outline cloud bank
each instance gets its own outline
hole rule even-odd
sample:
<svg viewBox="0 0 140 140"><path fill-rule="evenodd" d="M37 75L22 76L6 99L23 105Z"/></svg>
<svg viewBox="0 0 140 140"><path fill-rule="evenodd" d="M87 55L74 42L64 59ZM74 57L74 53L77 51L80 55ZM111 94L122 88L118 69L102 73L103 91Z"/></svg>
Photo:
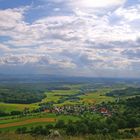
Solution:
<svg viewBox="0 0 140 140"><path fill-rule="evenodd" d="M30 68L28 72L32 74L31 70L35 68L36 69L35 73L61 74L68 75L86 76L119 77L123 76L128 77L138 77L140 74L140 30L139 26L140 22L140 5L134 3L133 5L125 6L128 1L118 0L111 0L106 2L103 0L76 0L78 1L70 0L41 0L40 5L35 3L25 6L21 6L13 8L1 9L0 12L0 64L1 72L10 67L11 73L17 69L17 73L25 73L18 68L19 67ZM35 12L39 12L42 16L37 16L32 13ZM29 15L34 19L32 22L28 21ZM52 11L48 11L49 7Z"/></svg>

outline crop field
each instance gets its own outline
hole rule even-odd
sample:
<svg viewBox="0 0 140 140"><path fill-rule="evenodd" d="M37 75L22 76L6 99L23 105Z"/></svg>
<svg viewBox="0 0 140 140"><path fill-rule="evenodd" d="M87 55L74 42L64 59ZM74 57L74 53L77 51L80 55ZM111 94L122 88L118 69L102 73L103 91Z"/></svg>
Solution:
<svg viewBox="0 0 140 140"><path fill-rule="evenodd" d="M41 93L45 95L42 100L31 103L12 103L0 102L0 112L3 116L0 116L0 137L2 136L6 140L10 140L8 135L11 135L12 139L24 139L28 140L36 139L43 140L44 138L47 139L47 137L40 135L34 137L30 132L35 128L39 128L41 126L44 130L48 125L52 126L54 130L59 129L60 133L66 133L67 127L71 122L76 124L79 122L78 126L83 125L79 129L83 127L87 124L87 119L91 120L99 123L98 127L99 126L105 123L108 117L109 116L104 116L100 111L101 108L109 107L107 111L119 111L120 113L125 111L124 105L117 105L116 99L119 97L111 95L113 94L117 94L117 92L113 91L118 89L118 86L111 87L107 87L103 86L99 87L97 85L85 84L66 84L59 87L52 87L44 89L40 94L36 93L41 90L40 87L35 87L38 88L35 92L38 97ZM24 128L26 128L26 137L24 134L18 135L17 130ZM128 96L127 91L121 99L125 100L129 98L135 97L135 95ZM91 136L87 135L88 137L81 138L79 134L78 137L68 137L72 140L85 139ZM92 135L90 139L99 139L97 135ZM29 91L33 94L34 90L32 90L33 86ZM125 129L119 129L119 131L122 130L121 132L124 133ZM68 139L67 135L64 135L63 138ZM111 136L109 135L106 140L111 139ZM21 88L19 90L22 94L23 89ZM60 128L57 128L57 124L59 124ZM116 104L117 108L113 108L116 106L112 104ZM28 98L29 102L32 98ZM11 113L21 113L19 114L13 114ZM19 87L16 87L17 92ZM57 122L61 122L61 125ZM65 123L62 125L62 121ZM6 113L8 114L3 114L3 112ZM91 124L87 127L92 126ZM28 90L26 88L26 93ZM27 96L25 95L24 99ZM10 95L9 98L10 101ZM106 115L112 115L111 114ZM133 89L136 90L138 89ZM125 90L128 91L130 90Z"/></svg>
<svg viewBox="0 0 140 140"><path fill-rule="evenodd" d="M46 102L55 102L55 105L58 106L69 105L67 104L71 105L84 103L89 104L87 103L92 104L97 104L103 102L113 101L116 99L113 97L111 97L104 95L108 92L112 90L110 89L102 89L97 91L89 92L88 92L83 95L78 95L76 96L80 99L76 101L66 100L62 103L57 103L59 100L63 98L68 96L70 97L79 93L81 91L77 89L73 89L71 90L55 90L47 92L46 95L47 97L41 101L43 102L41 103Z"/></svg>
<svg viewBox="0 0 140 140"><path fill-rule="evenodd" d="M45 92L46 96L46 98L45 98L40 102L29 104L18 104L4 103L0 102L0 111L4 111L3 110L8 113L12 111L22 111L26 108L29 108L29 110L33 110L38 108L40 103L44 103L55 102L53 103L57 106L61 106L71 104L71 105L83 103L92 103L96 104L100 103L104 101L114 101L114 98L112 97L107 96L104 94L111 90L109 89L101 89L97 91L89 92L88 92L83 95L77 95L78 93L80 92L79 87L80 89L81 85L73 86L72 84L71 88L73 88L74 89L66 90L53 90ZM68 97L74 96L72 95L76 95L79 99L80 100L74 101L67 99L60 103L59 104L59 100L64 99Z"/></svg>
<svg viewBox="0 0 140 140"><path fill-rule="evenodd" d="M47 92L46 93L46 94L47 97L41 101L44 102L51 102L51 101L55 102L60 101L58 100L65 96L68 96L76 94L80 91L79 90L75 90L71 89L73 90L54 90Z"/></svg>
<svg viewBox="0 0 140 140"><path fill-rule="evenodd" d="M100 100L98 94L99 93L90 93L84 96L79 96L79 101L72 101L66 100L62 103L58 103L59 100L63 98L68 96L72 96L78 94L80 90L79 89L80 85L76 86L77 85L73 86L72 85L72 89L66 90L55 90L49 91L44 94L46 94L46 98L45 98L40 102L35 103L31 104L16 104L4 103L0 103L0 111L4 111L3 110L8 113L12 111L22 111L26 108L29 108L29 110L33 110L38 108L40 103L43 103L54 102L56 106L61 106L69 104L76 104L80 103L84 101L88 103L90 103L88 100L88 98L97 101L95 100ZM77 117L69 116L57 116L53 114L48 113L44 115L44 113L37 114L32 115L34 116L28 116L19 118L13 117L4 117L6 119L2 119L3 117L1 117L0 124L0 129L5 128L23 125L29 125L30 123L34 124L39 123L46 122L46 123L50 121L51 122L55 122L54 120L64 119L62 120L67 121L70 119L75 120L79 119Z"/></svg>
<svg viewBox="0 0 140 140"><path fill-rule="evenodd" d="M18 104L4 103L0 102L0 111L4 111L3 110L8 113L12 111L23 111L25 107L26 108L29 108L29 110L33 110L38 108L40 106L37 106L41 103L53 102L57 103L59 100L60 99L66 95L67 96L73 95L78 93L79 91L80 90L75 90L71 89L73 90L53 90L45 93L47 97L40 102L36 103L28 104ZM65 102L67 103L63 103L66 104L70 102ZM60 103L59 105L61 105Z"/></svg>
<svg viewBox="0 0 140 140"><path fill-rule="evenodd" d="M54 118L37 118L35 119L30 119L26 120L13 123L1 124L0 123L0 128L4 128L18 126L22 126L28 124L36 123L41 122L42 123L46 122L51 123L56 122L56 119Z"/></svg>
<svg viewBox="0 0 140 140"><path fill-rule="evenodd" d="M61 90L55 90L45 91L45 93L46 97L41 101L36 103L27 104L23 104L7 103L0 102L0 111L4 111L3 110L8 113L12 111L22 111L26 108L29 108L29 110L33 110L38 108L40 103L44 103L55 102L53 103L57 106L61 106L69 104L75 105L73 104L79 104L83 102L86 103L99 103L103 101L112 101L113 99L114 98L103 95L110 89L101 89L96 92L95 91L91 92L85 92L84 96L83 94L79 95L77 94L80 93L80 88L81 88L87 84L71 84L73 85L68 84L64 86L66 86L71 89L64 90L59 89ZM74 97L73 96L80 98L79 99L75 101L76 100L70 100L66 98L70 97ZM62 99L65 99L61 102L58 102Z"/></svg>
<svg viewBox="0 0 140 140"><path fill-rule="evenodd" d="M106 93L110 91L110 89L103 89L101 90L100 90L93 92L88 93L82 96L80 96L80 100L81 98L80 102L89 103L94 104L98 104L102 102L114 101L116 99L113 97L109 97L105 95Z"/></svg>
<svg viewBox="0 0 140 140"><path fill-rule="evenodd" d="M49 113L45 114L47 113L39 113L41 114L36 114L33 116L27 116L19 118L14 117L2 119L0 121L0 130L4 130L4 131L8 130L13 131L20 126L26 126L30 127L40 125L53 124L57 123L55 122L59 120L64 120L66 122L70 121L68 120L76 121L80 119L81 118L79 118L75 116L65 115L61 115L57 116L56 114Z"/></svg>
<svg viewBox="0 0 140 140"><path fill-rule="evenodd" d="M19 111L23 111L25 107L26 108L29 108L31 110L38 108L38 105L36 104L16 104L4 103L0 103L0 111L4 111L3 110L8 113L12 111L16 111L15 110Z"/></svg>
<svg viewBox="0 0 140 140"><path fill-rule="evenodd" d="M26 108L29 108L29 110L33 110L39 108L39 104L41 103L45 103L54 102L54 104L55 106L72 105L84 103L90 103L94 104L99 103L103 101L112 101L114 100L113 97L109 97L105 96L105 93L109 91L109 89L103 89L98 91L86 93L83 95L78 95L79 100L78 101L64 100L64 102L60 103L58 103L58 101L66 97L69 97L77 95L80 91L79 88L82 86L78 85L79 86L74 85L76 86L70 86L71 89L65 90L52 90L45 93L46 94L46 98L45 98L40 102L29 104L14 104L4 103L0 103L0 110L5 110L5 112L18 111L23 111L25 107ZM70 120L77 121L75 120L79 120L79 118L75 116L63 115L56 116L56 114L46 113L37 113L28 116L24 116L20 118L12 117L3 117L6 119L1 118L0 123L0 129L3 130L15 130L17 127L22 126L32 126L41 124L44 125L50 123L54 123L58 120L63 120L66 122Z"/></svg>

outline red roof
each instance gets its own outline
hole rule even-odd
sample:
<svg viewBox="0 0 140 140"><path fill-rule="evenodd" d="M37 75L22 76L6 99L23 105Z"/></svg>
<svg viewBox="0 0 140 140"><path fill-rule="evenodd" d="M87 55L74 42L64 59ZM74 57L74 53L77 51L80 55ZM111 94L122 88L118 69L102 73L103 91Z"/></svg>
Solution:
<svg viewBox="0 0 140 140"><path fill-rule="evenodd" d="M105 108L101 108L100 111L102 113L108 113L108 110Z"/></svg>

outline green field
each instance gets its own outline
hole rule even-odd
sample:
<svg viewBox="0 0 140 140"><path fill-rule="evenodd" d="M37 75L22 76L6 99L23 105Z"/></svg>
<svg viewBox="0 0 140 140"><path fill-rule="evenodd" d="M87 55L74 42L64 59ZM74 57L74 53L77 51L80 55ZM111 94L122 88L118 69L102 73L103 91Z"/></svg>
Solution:
<svg viewBox="0 0 140 140"><path fill-rule="evenodd" d="M101 89L95 92L91 92L87 93L84 95L77 96L81 99L78 101L71 101L67 100L62 103L56 103L62 98L64 98L64 96L71 96L79 93L80 90L78 89L73 89L69 90L55 90L49 91L45 93L47 97L40 102L31 104L18 104L4 103L0 103L0 111L10 112L13 111L17 110L18 111L23 111L25 107L26 108L29 108L31 110L37 109L38 108L40 103L42 103L55 102L53 103L57 106L60 106L69 104L73 104L88 103L96 103L94 104L100 103L104 101L106 102L107 101L114 101L115 98L111 97L105 96L105 92L106 93L111 90L109 89ZM74 88L77 86L75 86L71 86ZM79 88L81 86L79 85L78 85Z"/></svg>
<svg viewBox="0 0 140 140"><path fill-rule="evenodd" d="M4 111L8 113L9 112L17 110L18 111L23 111L25 107L26 108L29 108L31 110L38 108L38 105L36 104L14 104L4 103L0 103L0 111Z"/></svg>
<svg viewBox="0 0 140 140"><path fill-rule="evenodd" d="M46 93L46 94L47 97L41 101L44 102L52 102L50 101L56 102L61 98L66 95L67 96L76 94L80 91L79 90L73 89L71 90L54 90L47 92Z"/></svg>
<svg viewBox="0 0 140 140"><path fill-rule="evenodd" d="M21 127L25 126L30 128L34 126L42 125L46 126L45 125L49 124L53 124L57 123L55 122L59 120L63 120L67 123L69 120L76 121L81 119L75 116L65 115L60 115L58 116L55 114L48 113L50 114L41 113L43 114L37 114L34 116L27 116L20 118L9 119L5 120L1 120L0 123L0 130L5 131L15 131L19 126L14 126L17 123L23 123L23 125L20 125L20 127ZM52 119L56 120L54 122L48 121L42 122L42 119ZM38 121L36 122L32 122L32 120L33 120L35 119ZM28 123L26 125L25 123L28 119ZM8 124L9 126L5 126L6 123L6 125ZM13 126L11 126L9 125L14 124ZM1 128L2 127L4 128Z"/></svg>
<svg viewBox="0 0 140 140"><path fill-rule="evenodd" d="M45 92L46 96L41 102L39 102L31 104L14 104L4 103L0 103L0 111L4 111L9 113L12 111L22 111L26 108L29 108L30 111L35 109L39 108L39 104L53 102L53 105L56 106L70 105L83 104L99 104L103 102L113 102L117 99L116 98L108 96L105 94L113 90L110 88L101 88L97 90L93 91L87 91L82 94L79 95L80 91L80 89L83 85L78 84L80 85L78 85L68 85L70 89L66 90L55 90L47 91ZM27 119L42 118L54 118L57 120L63 120L66 122L69 120L78 120L79 118L77 117L65 115L62 115L56 116L56 114L54 114L42 112L43 113L33 113L30 115L19 117L14 116L6 117L2 117L0 118L4 118L0 120L0 125L13 123L17 122L26 121ZM58 104L59 100L64 99L67 97L75 96L79 98L80 99L76 101L72 101L68 99L64 100L64 102ZM45 122L45 123L40 122L36 122L31 124L27 124L24 126L28 126L35 125L43 124L45 125L49 123ZM15 130L17 127L17 126L3 129L6 130L8 129L13 130L11 129ZM99 117L98 115L94 115L91 117L96 118L97 116Z"/></svg>
<svg viewBox="0 0 140 140"><path fill-rule="evenodd" d="M97 109L101 107L109 106L109 108L115 110L120 113L126 112L126 106L122 104L122 105L117 104L116 100L118 96L110 96L106 94L111 93L119 87L117 86L112 88L110 87L99 87L94 89L91 85L85 84L74 84L76 85L66 84L64 90L62 86L60 89L45 90L42 94L46 94L45 98L38 102L27 104L3 103L2 101L0 104L0 112L4 112L9 114L6 116L0 116L0 137L2 137L6 140L16 140L16 138L25 140L46 139L46 137L42 135L36 136L32 136L31 132L33 128L37 128L40 127L45 128L49 125L53 125L53 130L58 129L61 134L63 135L63 139L77 140L98 139L104 140L105 136L107 140L112 139L112 136L108 134L109 135L103 136L101 133L99 136L97 131L94 136L94 132L90 136L87 132L87 136L82 136L78 135L73 137L72 134L69 138L66 134L67 126L72 123L77 124L79 121L78 127L82 121L90 120L91 125L95 125L97 124L92 124L92 120L98 123L97 127L101 125L101 130L103 124L107 122L108 117L102 115L99 111L88 110L87 108L91 107L95 107ZM24 137L24 132L22 135L16 134L17 130L22 128L26 128L27 133ZM63 121L65 125L63 128L57 128L57 123ZM15 111L19 111L22 113L18 115L10 115L10 113ZM58 112L54 109L60 109L64 107L69 107L64 109L64 112ZM124 96L120 99L126 100L131 96ZM77 115L77 110L75 111L73 107L79 107L78 110L81 109ZM71 115L67 109L70 107L73 112ZM41 110L45 105L45 107L49 106L51 108L47 109ZM125 135L125 129L118 129ZM84 122L84 125L87 125L90 129L90 124L87 124L87 122ZM26 108L28 111L27 115L25 112ZM138 112L134 114L138 117ZM105 126L110 129L110 125ZM81 113L81 111L85 109L85 111ZM51 110L52 106L53 108L52 113ZM135 97L134 95L130 98ZM49 110L51 112L46 112ZM121 118L121 114L119 117ZM114 115L114 119L116 119ZM81 129L81 128L75 127ZM131 129L128 130L131 131ZM133 113L135 112L130 112Z"/></svg>
<svg viewBox="0 0 140 140"><path fill-rule="evenodd" d="M56 106L60 106L72 104L74 105L75 104L87 103L91 103L91 101L93 101L92 103L100 103L104 101L111 101L115 100L111 97L109 97L105 96L105 93L110 90L108 89L104 89L94 92L90 92L83 95L77 96L79 97L79 101L71 101L67 100L62 103L58 103L58 101L66 96L70 97L79 93L80 92L79 88L82 87L79 85L77 85L73 86L72 84L71 89L67 90L55 90L49 91L45 93L47 97L40 102L31 104L14 104L4 103L0 103L0 111L4 111L10 113L8 112L15 111L23 111L25 107L26 108L29 108L29 110L33 110L38 108L40 103L45 103L54 102L55 107ZM0 121L1 126L3 124L13 123L23 121L28 119L39 118L54 118L58 120L62 120L61 119L67 122L69 120L76 120L79 118L72 116L62 116L64 115L56 116L55 114L45 113L35 113L37 114L27 115L29 116L24 116L20 118L12 117L3 117L6 118ZM34 124L35 125L43 124L42 122L35 123ZM17 126L15 127L11 127L10 126L10 130L14 128L14 131L17 127ZM30 125L28 126L33 125L33 124L27 124ZM5 130L9 129L9 128L5 128ZM47 123L43 123L45 124L47 124Z"/></svg>
<svg viewBox="0 0 140 140"><path fill-rule="evenodd" d="M109 97L105 95L106 93L110 91L110 89L103 89L99 90L95 92L91 92L86 94L87 95L80 96L81 99L80 102L97 104L104 102L113 101L115 101L115 98L113 97Z"/></svg>

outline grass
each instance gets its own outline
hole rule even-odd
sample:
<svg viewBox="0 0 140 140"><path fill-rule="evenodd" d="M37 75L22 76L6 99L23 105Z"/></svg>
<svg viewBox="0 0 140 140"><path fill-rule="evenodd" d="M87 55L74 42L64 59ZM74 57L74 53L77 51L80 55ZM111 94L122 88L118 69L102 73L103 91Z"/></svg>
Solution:
<svg viewBox="0 0 140 140"><path fill-rule="evenodd" d="M7 112L14 111L12 110L17 110L21 111L24 110L25 107L29 108L31 110L38 108L38 104L40 103L49 102L51 101L56 102L55 106L60 106L69 104L90 103L100 103L104 101L106 102L109 101L113 101L116 99L112 97L105 96L106 92L108 92L111 90L109 89L101 89L97 91L88 93L84 94L86 95L81 95L79 101L71 101L67 100L62 103L58 104L57 105L57 101L65 96L69 95L70 96L79 93L79 91L77 87L74 87L74 89L68 90L55 90L47 92L46 93L47 97L40 102L33 104L12 104L0 103L0 110ZM32 124L26 124L24 123L19 126L31 126L42 124L45 125L49 122L42 122L41 119L44 118L53 118L57 120L63 120L66 122L68 122L70 120L75 121L81 119L79 118L74 116L64 115L56 116L55 114L47 113L39 113L35 114L35 113L29 116L23 116L20 118L12 117L14 116L9 117L5 117L5 120L0 120L0 125L3 125L8 124L6 125L13 123L26 122L26 120L33 119L38 119L38 122L32 122ZM3 129L5 130L9 129L11 130L15 130L18 126L11 126L13 127L5 128Z"/></svg>
<svg viewBox="0 0 140 140"><path fill-rule="evenodd" d="M4 103L0 103L0 111L4 111L8 113L12 111L16 111L14 110L19 111L23 111L25 107L26 108L29 108L31 110L38 108L39 107L35 104L14 104Z"/></svg>
<svg viewBox="0 0 140 140"><path fill-rule="evenodd" d="M56 114L48 113L43 113L39 114L39 113L34 116L24 116L20 118L15 118L17 117L13 118L14 117L9 118L5 118L5 119L0 121L0 124L4 124L16 122L23 121L28 119L41 118L56 118L57 120L61 119L67 122L67 121L71 119L71 120L76 121L74 120L78 120L78 117L73 116L69 115L61 115L57 116Z"/></svg>
<svg viewBox="0 0 140 140"><path fill-rule="evenodd" d="M80 91L78 90L52 90L54 91L46 92L47 97L40 102L32 104L14 104L4 103L0 103L0 111L5 111L6 113L10 113L12 111L23 111L25 107L26 108L29 108L31 110L37 109L39 107L38 105L39 103L50 102L56 102L56 104L58 100L62 98L63 95L71 95L76 94Z"/></svg>
<svg viewBox="0 0 140 140"><path fill-rule="evenodd" d="M1 120L0 126L0 130L5 131L9 130L10 131L14 131L19 127L25 126L30 127L38 125L46 125L52 123L50 124L55 124L55 122L59 121L57 120L61 120L65 121L66 124L69 120L76 121L78 120L81 119L75 116L67 115L61 115L57 116L56 114L47 113L49 114L41 114L40 116L36 114L36 116L29 116L21 118L10 119L6 120Z"/></svg>
<svg viewBox="0 0 140 140"><path fill-rule="evenodd" d="M69 104L71 105L75 104L84 103L100 103L104 101L106 102L109 101L114 101L115 99L115 98L107 96L105 96L105 93L109 91L111 89L102 89L95 92L91 92L86 94L87 95L82 95L80 96L80 100L75 102L76 101L71 101L67 100L62 103L57 104L58 101L62 98L63 98L68 95L69 96L74 95L80 92L78 91L80 90L73 88L75 89L67 90L55 90L47 92L46 93L47 97L40 102L32 104L14 104L4 103L0 103L0 111L4 111L8 113L12 111L23 111L25 107L26 108L29 108L30 110L37 109L39 107L39 103L55 102L56 107L57 106L61 106Z"/></svg>
<svg viewBox="0 0 140 140"><path fill-rule="evenodd" d="M80 102L85 103L99 104L99 103L111 101L115 101L115 98L113 97L106 96L105 94L111 90L109 89L103 89L93 92L88 93L82 96L79 97L81 98Z"/></svg>
<svg viewBox="0 0 140 140"><path fill-rule="evenodd" d="M11 127L20 126L31 124L36 123L47 123L45 122L49 123L53 123L57 121L56 120L55 118L37 118L33 119L29 119L22 121L20 121L12 123L2 124L0 125L0 129L7 128Z"/></svg>
<svg viewBox="0 0 140 140"><path fill-rule="evenodd" d="M23 116L20 118L16 118L16 116L4 117L6 119L2 120L1 118L3 117L0 117L0 126L4 125L8 127L1 127L0 130L3 134L0 134L0 140L17 140L22 138L22 140L42 140L45 138L40 136L37 138L35 138L27 134L28 135L18 135L14 133L13 133L17 128L25 126L29 129L34 126L36 126L40 125L44 126L48 124L55 124L57 120L63 120L67 123L70 120L75 121L80 120L80 118L75 116L67 115L63 115L57 116L56 114L48 113L34 113L34 114L27 116ZM79 93L79 88L81 87L80 83L79 85L70 85L71 89L69 90L55 90L47 92L46 93L47 97L40 102L32 104L14 104L0 103L0 111L10 112L13 111L17 110L19 111L23 111L25 107L30 109L31 110L38 108L40 103L45 103L53 101L53 103L54 101L56 106L60 106L70 104L74 104L72 105L84 103L85 104L91 103L92 104L98 104L102 102L115 101L115 99L114 97L110 97L105 95L106 93L112 90L112 89L107 88L103 88L97 91L95 91L87 93L84 95L79 96L80 100L78 101L71 101L67 100L62 103L58 104L57 103L60 99L67 95L70 96ZM68 136L64 137L64 140L87 140L88 138L91 139L95 138L99 139L101 138L97 138L98 136L93 137L95 136L89 137L91 136L71 137L66 137ZM92 114L85 114L94 119L94 120L98 120L99 116L100 118L101 116L97 114L90 115ZM49 117L50 118L56 121L48 121ZM7 133L4 134L4 131L5 132ZM11 125L14 124L16 125ZM104 136L103 139L104 140Z"/></svg>
<svg viewBox="0 0 140 140"><path fill-rule="evenodd" d="M12 132L8 132L6 133L1 133L0 136L0 140L54 140L54 138L52 138L52 139L45 136L32 136L28 134L17 134ZM103 136L105 135L100 134L98 135L88 135L82 136L84 135L78 136L62 136L59 138L55 138L55 140L57 139L58 140L111 140L115 139L113 138L109 135ZM140 138L132 138L130 139L124 139L127 140L140 140Z"/></svg>
<svg viewBox="0 0 140 140"><path fill-rule="evenodd" d="M28 116L16 117L18 116L11 116L8 118L9 117L4 117L3 120L0 120L0 124L4 124L16 122L23 121L28 119L39 118L56 118L56 115L51 113L36 113L36 114Z"/></svg>
<svg viewBox="0 0 140 140"><path fill-rule="evenodd" d="M76 101L71 101L67 100L62 103L57 104L58 101L62 98L63 98L64 94L65 96L70 95L68 96L74 95L80 92L79 91L78 89L73 89L71 90L54 90L47 93L46 92L47 97L41 101L44 102L51 102L51 101L55 102L55 105L58 106L69 105L67 104L72 105L83 103L90 103L94 104L92 103L96 104L100 103L104 101L104 102L113 101L115 100L115 98L104 95L111 90L109 89L101 89L97 91L88 93L84 95L79 96L80 98L80 100L75 102Z"/></svg>
<svg viewBox="0 0 140 140"><path fill-rule="evenodd" d="M60 99L64 97L65 95L68 96L76 94L80 91L76 89L72 90L55 90L47 92L46 95L47 97L41 101L43 102L41 103L46 102L53 102L57 103L59 100ZM60 103L59 105L61 105Z"/></svg>

